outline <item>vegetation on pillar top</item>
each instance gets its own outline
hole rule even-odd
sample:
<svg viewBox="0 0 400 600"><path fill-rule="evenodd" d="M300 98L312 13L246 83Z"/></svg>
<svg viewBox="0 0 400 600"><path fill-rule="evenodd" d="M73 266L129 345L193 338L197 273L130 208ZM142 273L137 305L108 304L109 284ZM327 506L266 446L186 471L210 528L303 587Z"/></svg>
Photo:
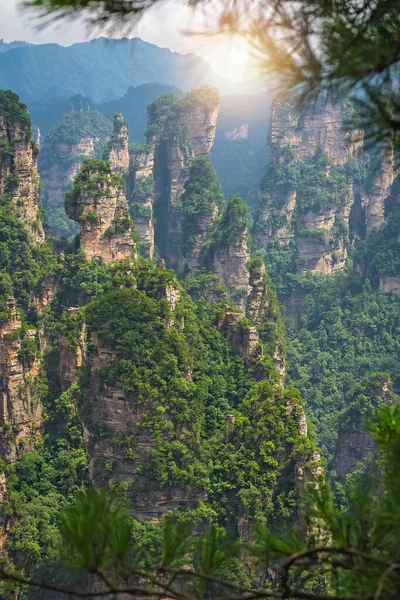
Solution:
<svg viewBox="0 0 400 600"><path fill-rule="evenodd" d="M281 191L296 190L296 210L301 213L312 211L318 212L341 206L351 192L348 177L349 167L334 164L319 148L314 155L299 161L293 161L282 164L273 164L269 166L260 184L261 190L270 195ZM278 197L277 201L272 200L272 210L269 218L271 227L279 227L279 215L274 215L274 209L280 209Z"/></svg>
<svg viewBox="0 0 400 600"><path fill-rule="evenodd" d="M180 101L174 94L166 94L155 99L148 107L148 127L146 133L146 137L149 143L154 139L159 139L163 134L169 139L175 135L179 135L183 139L185 132L180 130L179 116L181 111L185 112L197 107L210 111L218 107L219 101L219 95L217 89L210 86L206 85L187 93Z"/></svg>
<svg viewBox="0 0 400 600"><path fill-rule="evenodd" d="M120 150L123 148L125 143L127 143L129 135L129 126L127 120L123 118L122 113L118 113L114 116L113 125L113 134L108 143L103 156L104 160L108 160L110 153L113 148Z"/></svg>
<svg viewBox="0 0 400 600"><path fill-rule="evenodd" d="M175 113L179 104L179 100L175 95L170 93L171 94L166 94L159 97L149 104L147 108L148 118L148 127L145 134L149 143L155 138L157 138L162 135L163 129L167 118Z"/></svg>
<svg viewBox="0 0 400 600"><path fill-rule="evenodd" d="M384 407L395 404L400 399L393 391L391 379L389 373L375 373L371 372L366 376L349 391L346 400L346 408L340 414L338 420L339 430L346 432L358 432L367 426L366 421L370 422L379 412Z"/></svg>
<svg viewBox="0 0 400 600"><path fill-rule="evenodd" d="M210 111L217 108L219 104L219 95L218 90L214 87L207 85L201 87L193 90L188 93L180 100L179 104L180 108L184 110L188 109L192 109L197 106L204 108Z"/></svg>
<svg viewBox="0 0 400 600"><path fill-rule="evenodd" d="M240 245L245 237L247 242L248 230L248 211L246 203L238 196L233 195L229 199L221 219L218 224L217 229L214 235L214 243L216 247L220 247L232 245Z"/></svg>
<svg viewBox="0 0 400 600"><path fill-rule="evenodd" d="M98 138L99 141L103 140L112 134L112 126L110 122L101 112L93 110L72 110L63 116L59 124L49 132L46 138L46 142L53 144L53 143L76 144L86 137L89 137L94 139Z"/></svg>
<svg viewBox="0 0 400 600"><path fill-rule="evenodd" d="M4 117L7 125L11 125L17 123L19 123L29 128L29 137L31 134L31 120L27 110L27 106L19 100L19 96L10 90L0 90L0 116Z"/></svg>
<svg viewBox="0 0 400 600"><path fill-rule="evenodd" d="M74 219L79 219L82 196L89 194L94 201L107 193L106 188L114 187L122 191L125 187L125 183L122 177L117 173L113 171L109 163L102 160L88 158L84 160L81 169L74 182L72 189L66 194L65 203L67 214Z"/></svg>

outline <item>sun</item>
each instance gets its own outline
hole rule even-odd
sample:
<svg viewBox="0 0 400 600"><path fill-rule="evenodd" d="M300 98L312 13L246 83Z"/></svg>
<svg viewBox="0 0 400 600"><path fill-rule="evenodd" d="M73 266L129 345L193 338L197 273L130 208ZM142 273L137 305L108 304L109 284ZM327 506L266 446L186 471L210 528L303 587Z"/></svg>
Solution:
<svg viewBox="0 0 400 600"><path fill-rule="evenodd" d="M207 43L202 49L202 56L210 63L213 70L220 76L234 81L243 82L253 80L260 77L260 72L258 68L253 49L248 41L239 35L234 35L221 33L210 38Z"/></svg>

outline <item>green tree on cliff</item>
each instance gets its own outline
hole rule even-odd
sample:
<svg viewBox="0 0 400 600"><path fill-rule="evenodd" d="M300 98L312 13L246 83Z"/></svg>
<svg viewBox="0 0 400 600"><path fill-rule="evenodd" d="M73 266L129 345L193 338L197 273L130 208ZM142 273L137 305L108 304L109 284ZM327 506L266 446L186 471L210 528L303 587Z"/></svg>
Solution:
<svg viewBox="0 0 400 600"><path fill-rule="evenodd" d="M174 521L167 517L159 528L157 540L143 544L143 536L139 541L128 526L128 512L94 488L80 494L60 515L61 543L77 582L84 571L94 582L88 587L55 585L53 580L27 580L19 573L0 568L0 578L3 586L13 584L35 587L79 597L114 596L170 598L174 600L199 600L203 598L233 599L296 598L303 600L382 600L399 597L400 591L400 551L398 542L400 534L400 476L398 470L400 458L400 404L377 409L377 418L369 426L377 448L374 467L369 478L364 474L356 486L349 486L342 507L335 504L331 491L324 481L309 495L306 513L310 542L305 544L304 537L292 532L275 532L261 525L254 528L249 542L241 546L232 543L226 531L218 527L194 533L184 520ZM238 577L240 563L248 570L251 577Z"/></svg>

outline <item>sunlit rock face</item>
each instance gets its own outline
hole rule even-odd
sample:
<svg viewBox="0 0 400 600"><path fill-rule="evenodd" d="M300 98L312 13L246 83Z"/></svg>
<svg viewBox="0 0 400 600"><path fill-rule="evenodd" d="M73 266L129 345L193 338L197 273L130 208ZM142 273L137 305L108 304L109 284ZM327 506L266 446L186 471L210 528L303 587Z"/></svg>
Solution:
<svg viewBox="0 0 400 600"><path fill-rule="evenodd" d="M83 166L66 201L66 210L69 217L80 223L80 246L88 260L97 258L101 258L106 263L136 256L136 246L132 236L132 225L129 214L124 188L124 181L106 162L88 159Z"/></svg>
<svg viewBox="0 0 400 600"><path fill-rule="evenodd" d="M329 164L342 165L351 157L355 155L362 139L360 132L347 133L343 127L343 107L339 105L325 104L318 109L297 111L287 102L277 101L273 103L269 136L272 166L269 172L271 179L282 169L286 169L286 182L282 185L270 184L272 191L261 200L259 219L255 227L256 247L267 248L272 241L278 240L280 244L285 245L294 240L296 244L297 254L297 271L303 273L311 271L327 274L344 267L347 256L348 219L354 198L352 186L343 186L340 201L327 202L327 207L305 210L299 198L300 184L301 162L321 154L327 157L327 165L320 175L319 184L329 194L332 180ZM339 222L344 224L340 231L337 226ZM316 193L310 189L310 194Z"/></svg>
<svg viewBox="0 0 400 600"><path fill-rule="evenodd" d="M268 141L271 147L271 166L264 180L265 192L261 199L260 209L254 232L255 241L258 248L267 249L276 239L282 246L295 243L297 273L315 272L328 275L345 267L347 259L352 227L368 236L372 230L381 226L385 218L385 200L389 196L394 179L393 156L388 150L382 150L379 162L372 171L368 184L359 182L352 169L357 162L363 145L363 131L346 128L349 106L345 103L334 104L321 101L318 105L297 110L290 101L277 100L273 103ZM358 197L359 205L357 223L351 221L353 205ZM314 168L315 178L305 179ZM326 166L322 167L322 156Z"/></svg>
<svg viewBox="0 0 400 600"><path fill-rule="evenodd" d="M289 149L294 160L300 160L313 155L319 148L336 164L343 164L350 156L354 156L362 143L362 132L358 131L349 132L344 128L345 110L341 104L321 103L321 106L314 106L309 109L305 107L298 112L290 102L277 100L272 105L269 139L272 151L272 161L284 162L284 152Z"/></svg>
<svg viewBox="0 0 400 600"><path fill-rule="evenodd" d="M233 300L237 307L244 311L246 306L247 298L250 292L249 276L249 270L247 264L250 258L250 254L247 243L247 231L241 238L217 249L214 254L213 269L214 273L220 276L227 287L229 298Z"/></svg>

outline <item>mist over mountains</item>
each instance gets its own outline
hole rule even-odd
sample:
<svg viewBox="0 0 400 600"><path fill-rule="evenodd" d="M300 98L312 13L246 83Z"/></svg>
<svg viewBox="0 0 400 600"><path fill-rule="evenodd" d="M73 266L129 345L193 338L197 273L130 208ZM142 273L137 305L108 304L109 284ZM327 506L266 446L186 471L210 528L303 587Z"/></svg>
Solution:
<svg viewBox="0 0 400 600"><path fill-rule="evenodd" d="M71 96L78 94L91 97L94 102L102 103L117 99L123 96L129 87L150 83L156 83L175 86L184 91L207 84L217 87L221 93L236 93L241 90L245 91L239 83L224 79L213 72L208 62L192 53L184 55L149 43L138 38L111 40L104 37L66 47L55 44L34 45L19 41L8 44L0 41L0 88L14 90L24 102L29 103L34 101L45 102L54 98Z"/></svg>

